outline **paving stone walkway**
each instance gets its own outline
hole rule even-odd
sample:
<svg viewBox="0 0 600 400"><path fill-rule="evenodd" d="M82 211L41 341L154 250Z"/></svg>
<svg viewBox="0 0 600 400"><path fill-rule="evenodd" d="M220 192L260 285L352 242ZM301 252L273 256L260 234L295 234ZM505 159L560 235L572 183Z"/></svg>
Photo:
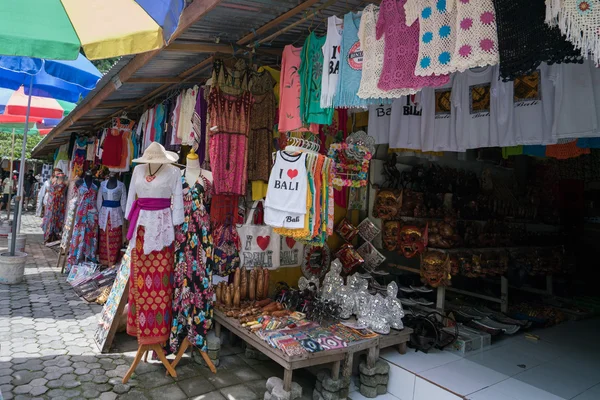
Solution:
<svg viewBox="0 0 600 400"><path fill-rule="evenodd" d="M191 399L204 400L258 400L264 397L266 379L272 376L283 376L283 368L270 361L260 361L246 358L241 347L223 343L218 374L212 374L207 368L196 363L196 357L185 356L177 367L178 378L165 377L165 368L157 361L142 362L127 385L123 385L121 381L133 359L137 345L136 340L124 334L117 334L112 354L100 354L93 340L93 336L101 306L88 304L77 296L56 267L57 252L43 245L39 219L29 212L24 216L22 231L28 234L26 251L29 255L24 283L17 285L0 285L0 399L99 399L106 400L123 399L142 400L146 399L165 400ZM311 399L315 379L308 374L296 373L294 379L303 386L303 399ZM0 240L0 248L7 248L7 238Z"/></svg>

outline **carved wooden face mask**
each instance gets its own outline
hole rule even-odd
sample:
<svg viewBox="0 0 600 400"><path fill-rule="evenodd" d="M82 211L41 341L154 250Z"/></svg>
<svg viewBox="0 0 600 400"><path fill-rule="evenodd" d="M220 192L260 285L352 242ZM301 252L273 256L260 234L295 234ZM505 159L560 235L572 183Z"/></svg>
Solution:
<svg viewBox="0 0 600 400"><path fill-rule="evenodd" d="M399 245L399 241L400 221L388 221L384 223L383 235L383 239L384 245L386 250L391 251L396 251Z"/></svg>
<svg viewBox="0 0 600 400"><path fill-rule="evenodd" d="M399 238L399 242L400 250L405 258L411 258L422 253L427 245L428 239L428 230L427 225L423 231L415 226L404 226L400 229Z"/></svg>
<svg viewBox="0 0 600 400"><path fill-rule="evenodd" d="M374 210L374 216L381 219L390 219L397 215L399 206L399 196L391 190L382 190L377 193L375 201Z"/></svg>
<svg viewBox="0 0 600 400"><path fill-rule="evenodd" d="M421 260L420 274L422 282L432 287L449 286L451 277L450 273L451 271L451 263L449 255L438 251L427 251L422 255Z"/></svg>

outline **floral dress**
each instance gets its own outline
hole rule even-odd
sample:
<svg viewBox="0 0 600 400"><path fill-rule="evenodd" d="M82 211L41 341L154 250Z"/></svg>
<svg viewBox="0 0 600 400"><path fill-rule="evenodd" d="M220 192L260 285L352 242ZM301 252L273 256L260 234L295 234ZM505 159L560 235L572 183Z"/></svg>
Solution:
<svg viewBox="0 0 600 400"><path fill-rule="evenodd" d="M174 285L173 308L173 320L170 337L170 352L177 352L184 339L188 338L192 344L202 351L206 351L206 336L212 325L213 309L212 301L213 297L212 281L213 259L213 242L210 226L210 218L205 206L205 202L212 189L207 179L201 176L191 188L183 176L184 216L184 223L176 228Z"/></svg>
<svg viewBox="0 0 600 400"><path fill-rule="evenodd" d="M63 183L56 183L50 185L47 190L48 200L45 210L42 226L44 233L44 241L48 242L59 238L62 230L65 217L66 199L66 195L67 185Z"/></svg>
<svg viewBox="0 0 600 400"><path fill-rule="evenodd" d="M75 213L75 217L66 271L69 272L72 266L77 264L85 259L94 262L97 260L98 239L98 212L96 207L98 188L93 182L89 189L85 182L78 188L78 205Z"/></svg>

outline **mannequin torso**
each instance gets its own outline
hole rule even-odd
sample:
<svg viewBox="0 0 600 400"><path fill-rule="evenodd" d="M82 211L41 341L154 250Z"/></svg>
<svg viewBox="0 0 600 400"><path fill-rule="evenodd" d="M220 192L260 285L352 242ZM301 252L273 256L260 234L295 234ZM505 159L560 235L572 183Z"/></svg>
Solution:
<svg viewBox="0 0 600 400"><path fill-rule="evenodd" d="M211 183L213 182L212 172L205 170L200 167L199 161L197 157L195 159L188 157L186 160L185 179L187 183L191 186L195 184L201 176Z"/></svg>
<svg viewBox="0 0 600 400"><path fill-rule="evenodd" d="M107 182L106 187L109 189L115 189L117 186L117 181L118 183L117 177L115 173L111 173Z"/></svg>

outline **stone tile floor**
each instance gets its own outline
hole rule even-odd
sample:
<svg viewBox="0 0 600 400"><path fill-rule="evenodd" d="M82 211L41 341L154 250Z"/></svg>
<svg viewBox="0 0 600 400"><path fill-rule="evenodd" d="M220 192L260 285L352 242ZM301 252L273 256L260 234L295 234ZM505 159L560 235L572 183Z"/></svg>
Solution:
<svg viewBox="0 0 600 400"><path fill-rule="evenodd" d="M165 377L165 368L157 361L142 362L126 386L120 382L133 360L137 346L136 339L120 333L116 336L111 354L100 354L92 338L101 306L88 304L77 296L56 267L57 252L43 245L39 218L28 212L23 219L22 232L28 234L26 251L29 255L24 283L17 285L0 285L0 399L82 399L130 399L138 400L151 399L170 400L187 399L210 400L258 400L264 397L266 379L272 376L283 377L283 368L270 361L259 361L246 358L240 343L236 346L226 343L222 346L220 364L217 374L212 374L207 368L196 363L198 357L185 356L177 367L178 378ZM294 380L303 386L303 399L311 399L315 379L309 374L295 373ZM7 248L7 238L1 238L0 248Z"/></svg>

